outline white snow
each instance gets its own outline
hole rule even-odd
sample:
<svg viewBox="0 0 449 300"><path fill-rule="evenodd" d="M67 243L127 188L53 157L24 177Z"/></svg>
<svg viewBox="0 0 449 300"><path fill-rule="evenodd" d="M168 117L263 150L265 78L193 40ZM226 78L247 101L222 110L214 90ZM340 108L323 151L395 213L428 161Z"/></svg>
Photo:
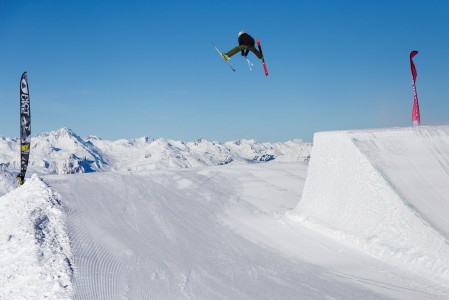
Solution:
<svg viewBox="0 0 449 300"><path fill-rule="evenodd" d="M311 144L297 139L285 142L275 143L258 143L253 140L232 141L223 143L201 139L194 142L186 142L162 139L155 140L145 137L135 139L111 141L92 136L83 139L70 129L63 128L56 131L40 134L32 138L30 155L29 174L37 173L41 175L50 174L64 174L83 173L103 171L139 171L172 168L183 168L241 163L250 163L263 162L271 160L275 162L296 161L305 161L310 157ZM17 138L0 137L0 167L12 173L17 173L20 168L19 142Z"/></svg>
<svg viewBox="0 0 449 300"><path fill-rule="evenodd" d="M78 157L87 156L88 166L99 166L97 172L81 174L36 176L28 179L25 185L0 198L0 299L224 299L449 299L448 205L449 185L449 127L417 127L316 133L309 165L310 146L300 141L262 145L251 140L222 143L201 140L185 143L178 141L141 139L105 141L95 137L73 141L72 133L64 144L73 151L80 145L87 152L72 152ZM274 155L275 161L254 163L259 155L264 159ZM11 162L4 160L4 174L10 174ZM57 152L67 151L61 146Z"/></svg>
<svg viewBox="0 0 449 300"><path fill-rule="evenodd" d="M316 133L314 139L314 147L302 199L290 217L326 235L355 246L380 259L435 279L449 282L449 178L449 127L424 127L419 127L382 130L372 130Z"/></svg>
<svg viewBox="0 0 449 300"><path fill-rule="evenodd" d="M18 187L18 184L16 179L14 175L3 167L1 165L0 168L0 196L4 195L10 192L14 189Z"/></svg>
<svg viewBox="0 0 449 300"><path fill-rule="evenodd" d="M65 226L65 217L62 211L59 195L41 181L37 176L32 176L23 186L0 198L0 295L0 299L73 299L73 286L72 281L73 269L72 264L73 260L69 240Z"/></svg>
<svg viewBox="0 0 449 300"><path fill-rule="evenodd" d="M449 290L442 285L377 260L364 253L336 243L297 225L286 217L286 213L294 208L300 196L307 168L307 164L297 163L234 165L136 173L125 172L48 176L44 179L60 193L67 208L67 226L70 233L76 267L74 287L76 299L146 299L157 298L180 299L333 299L372 299L396 297L411 299L440 299L449 295Z"/></svg>
<svg viewBox="0 0 449 300"><path fill-rule="evenodd" d="M30 159L27 173L30 174L36 173L41 174L61 174L80 173L104 170L110 170L108 163L108 158L102 156L100 151L93 145L82 139L71 130L63 127L62 129L55 131L38 135L31 139ZM20 141L16 138L0 137L0 165L3 165L3 169L13 172L18 173L20 169Z"/></svg>

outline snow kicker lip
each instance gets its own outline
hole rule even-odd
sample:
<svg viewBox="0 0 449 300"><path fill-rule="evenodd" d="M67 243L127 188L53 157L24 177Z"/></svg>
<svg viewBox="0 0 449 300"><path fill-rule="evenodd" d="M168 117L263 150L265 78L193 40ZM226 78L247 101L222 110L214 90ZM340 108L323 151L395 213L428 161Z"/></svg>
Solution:
<svg viewBox="0 0 449 300"><path fill-rule="evenodd" d="M333 238L356 246L380 259L429 276L449 281L449 222L446 217L449 210L449 171L449 126L439 127L416 127L316 133L307 177L302 198L292 215L293 219L300 220L307 226Z"/></svg>

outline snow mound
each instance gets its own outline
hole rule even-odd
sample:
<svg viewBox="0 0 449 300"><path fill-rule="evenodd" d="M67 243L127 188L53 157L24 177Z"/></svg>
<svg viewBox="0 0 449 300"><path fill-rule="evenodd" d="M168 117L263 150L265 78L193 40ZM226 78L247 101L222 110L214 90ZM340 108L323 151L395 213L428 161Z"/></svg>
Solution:
<svg viewBox="0 0 449 300"><path fill-rule="evenodd" d="M377 130L370 130L316 133L314 137L314 146L301 201L291 214L290 218L341 241L363 249L372 255L380 259L439 280L449 281L449 191L449 127L417 127Z"/></svg>
<svg viewBox="0 0 449 300"><path fill-rule="evenodd" d="M73 260L68 236L65 227L64 216L59 199L61 197L51 189L35 175L27 180L23 186L0 198L0 251L1 255L0 260L0 299L71 299L73 295L72 277L73 271L72 264Z"/></svg>

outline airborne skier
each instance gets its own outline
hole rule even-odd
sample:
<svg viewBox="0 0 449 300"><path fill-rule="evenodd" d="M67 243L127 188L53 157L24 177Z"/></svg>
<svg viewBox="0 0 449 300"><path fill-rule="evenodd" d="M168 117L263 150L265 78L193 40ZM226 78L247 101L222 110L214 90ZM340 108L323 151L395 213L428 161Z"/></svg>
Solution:
<svg viewBox="0 0 449 300"><path fill-rule="evenodd" d="M260 60L264 61L263 54L257 50L256 51L255 45L255 41L253 37L249 35L246 31L240 31L238 35L238 44L240 45L230 50L229 52L225 53L221 53L224 59L227 60L235 54L240 51L241 51L241 55L245 57L246 58L249 52L250 51L254 53Z"/></svg>
<svg viewBox="0 0 449 300"><path fill-rule="evenodd" d="M265 62L261 46L259 39L257 41L258 51L255 47L255 42L254 38L249 35L246 31L240 31L238 35L238 40L239 46L235 47L228 52L226 53L221 53L215 45L214 46L216 50L228 64L231 69L234 71L236 70L229 64L228 60L234 55L241 50L241 55L246 59L251 70L253 64L248 60L247 56L249 53L249 51L253 52L261 61L264 69L265 75L268 76L268 71Z"/></svg>

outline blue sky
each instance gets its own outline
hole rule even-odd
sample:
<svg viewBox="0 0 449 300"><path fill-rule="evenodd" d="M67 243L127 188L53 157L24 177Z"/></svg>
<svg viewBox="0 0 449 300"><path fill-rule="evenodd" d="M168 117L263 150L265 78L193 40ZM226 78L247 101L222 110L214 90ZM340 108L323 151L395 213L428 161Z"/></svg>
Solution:
<svg viewBox="0 0 449 300"><path fill-rule="evenodd" d="M387 1L270 1L173 1L98 1L0 0L0 136L18 136L19 110L19 81L21 73L26 70L29 77L33 134L69 127L81 136L93 134L109 140L146 136L188 141L200 138L221 141L250 138L260 141L283 141L294 138L312 141L313 133L318 131L411 125L412 94L409 60L410 50L420 51L414 60L418 71L417 88L423 125L449 124L449 1ZM212 41L224 52L237 45L237 33L243 29L261 40L270 75L266 78L256 56L249 54L255 69L249 71L246 61L237 54L230 61L238 72L231 72L212 47Z"/></svg>

